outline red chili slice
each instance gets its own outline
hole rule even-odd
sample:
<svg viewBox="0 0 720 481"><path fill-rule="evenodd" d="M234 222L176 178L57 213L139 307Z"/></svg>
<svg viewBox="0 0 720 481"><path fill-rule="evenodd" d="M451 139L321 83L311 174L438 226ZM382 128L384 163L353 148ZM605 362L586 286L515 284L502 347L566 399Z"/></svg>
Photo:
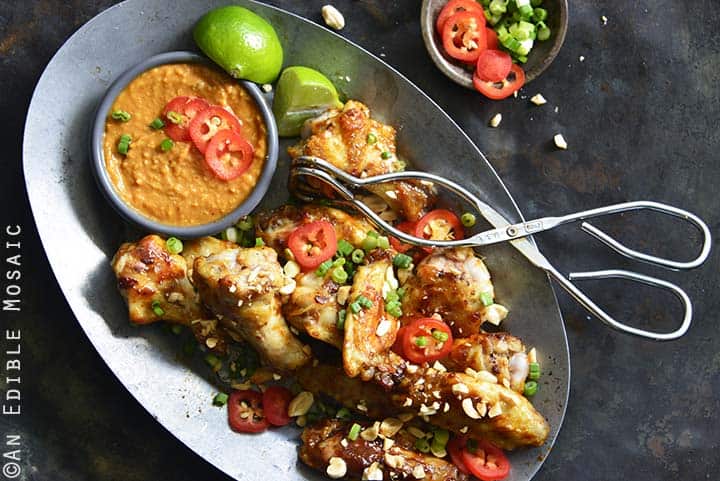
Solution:
<svg viewBox="0 0 720 481"><path fill-rule="evenodd" d="M288 408L293 396L291 392L287 388L280 386L270 386L264 391L262 401L265 416L269 423L275 426L283 426L289 424L291 419L288 413Z"/></svg>
<svg viewBox="0 0 720 481"><path fill-rule="evenodd" d="M507 77L511 70L512 64L512 60L509 54L503 51L491 49L487 49L480 52L477 62L475 76L484 81L489 82L500 82Z"/></svg>
<svg viewBox="0 0 720 481"><path fill-rule="evenodd" d="M292 232L288 238L287 244L294 256L296 262L300 265L303 270L311 270L316 268L323 262L332 258L337 249L337 240L335 230L332 224L327 221L316 221L301 225Z"/></svg>
<svg viewBox="0 0 720 481"><path fill-rule="evenodd" d="M400 253L408 252L413 246L410 244L404 243L398 239L391 236L389 239L390 243L395 250ZM413 235L415 235L416 226L415 222L408 221L404 221L397 225L395 227L403 232Z"/></svg>
<svg viewBox="0 0 720 481"><path fill-rule="evenodd" d="M476 75L473 76L473 82L475 89L490 99L497 100L503 99L508 97L521 88L525 82L525 75L523 69L516 64L513 64L507 77L500 82L492 82L484 81Z"/></svg>
<svg viewBox="0 0 720 481"><path fill-rule="evenodd" d="M208 167L216 177L222 180L229 181L235 179L241 175L249 168L253 161L254 150L251 144L238 133L232 130L224 129L217 132L210 141L205 151L205 160Z"/></svg>
<svg viewBox="0 0 720 481"><path fill-rule="evenodd" d="M443 28L442 39L445 52L451 57L468 63L476 61L481 51L487 48L487 43L484 17L482 12L478 13L469 11L465 11L456 14L447 19Z"/></svg>
<svg viewBox="0 0 720 481"><path fill-rule="evenodd" d="M401 326L398 330L396 334L396 338L391 348L391 350L397 354L402 357L403 355L403 348L404 336L407 329L406 326Z"/></svg>
<svg viewBox="0 0 720 481"><path fill-rule="evenodd" d="M499 50L499 42L496 31L490 27L486 27L486 41L487 49L492 49Z"/></svg>
<svg viewBox="0 0 720 481"><path fill-rule="evenodd" d="M163 111L163 116L165 125L164 130L168 137L175 141L189 141L191 139L188 127L193 118L200 112L208 108L209 106L208 102L201 98L185 96L179 96L171 100L166 106Z"/></svg>
<svg viewBox="0 0 720 481"><path fill-rule="evenodd" d="M461 11L466 11L477 12L485 20L482 7L479 3L473 0L450 0L443 8L440 13L436 22L436 28L438 33L442 35L445 22L452 16Z"/></svg>
<svg viewBox="0 0 720 481"><path fill-rule="evenodd" d="M453 438L448 442L447 447L447 451L450 456L452 462L459 470L465 474L470 475L471 473L467 468L462 458L462 451L464 450L467 440L467 436L453 436Z"/></svg>
<svg viewBox="0 0 720 481"><path fill-rule="evenodd" d="M431 362L443 358L448 355L452 347L453 341L452 333L450 327L442 321L432 318L419 318L408 325L403 335L402 341L403 347L403 357L414 363L420 364L424 362Z"/></svg>
<svg viewBox="0 0 720 481"><path fill-rule="evenodd" d="M424 216L417 222L415 236L427 239L439 240L460 239L464 239L464 232L462 224L458 217L451 211L443 209L435 209ZM432 252L432 248L422 248L428 252Z"/></svg>
<svg viewBox="0 0 720 481"><path fill-rule="evenodd" d="M222 107L218 106L210 106L195 116L189 124L188 129L193 142L200 152L204 153L211 139L215 136L218 131L227 129L232 130L240 134L242 133L242 123L233 113Z"/></svg>
<svg viewBox="0 0 720 481"><path fill-rule="evenodd" d="M461 457L466 468L470 471L472 475L483 481L494 481L504 479L509 473L510 469L510 465L509 461L502 450L488 442L480 439L477 443L477 448L472 452L466 444L461 453Z"/></svg>
<svg viewBox="0 0 720 481"><path fill-rule="evenodd" d="M264 414L262 402L262 394L253 390L235 390L230 395L228 401L228 419L230 426L234 431L248 433L256 433L264 431L270 425Z"/></svg>

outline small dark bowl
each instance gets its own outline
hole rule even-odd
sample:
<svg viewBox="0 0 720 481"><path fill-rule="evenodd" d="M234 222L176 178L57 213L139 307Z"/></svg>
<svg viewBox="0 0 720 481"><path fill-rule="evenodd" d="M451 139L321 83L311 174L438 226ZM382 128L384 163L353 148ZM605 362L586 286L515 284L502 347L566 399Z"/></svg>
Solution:
<svg viewBox="0 0 720 481"><path fill-rule="evenodd" d="M255 102L264 120L267 133L267 153L262 171L254 189L246 199L228 214L212 222L191 226L176 226L162 223L144 216L123 201L116 191L105 167L103 148L103 140L106 120L113 103L121 91L140 74L157 66L174 63L203 63L214 66L208 59L195 53L187 51L175 51L156 55L145 60L126 71L113 82L101 102L93 120L91 135L91 159L92 167L97 183L106 198L119 214L127 220L150 232L187 239L215 234L234 224L240 218L250 213L260 202L267 191L276 168L279 149L277 127L271 110L258 86L248 81L239 81Z"/></svg>
<svg viewBox="0 0 720 481"><path fill-rule="evenodd" d="M551 37L543 42L536 42L528 57L528 61L522 65L526 79L526 84L536 78L550 65L557 55L564 41L568 20L568 7L567 0L544 0L543 7L549 12L546 23L551 30ZM440 11L444 7L448 0L423 0L421 11L421 28L425 45L433 61L440 70L453 81L469 89L474 89L472 79L472 72L460 66L457 60L452 59L444 53L440 37L436 32L435 23Z"/></svg>

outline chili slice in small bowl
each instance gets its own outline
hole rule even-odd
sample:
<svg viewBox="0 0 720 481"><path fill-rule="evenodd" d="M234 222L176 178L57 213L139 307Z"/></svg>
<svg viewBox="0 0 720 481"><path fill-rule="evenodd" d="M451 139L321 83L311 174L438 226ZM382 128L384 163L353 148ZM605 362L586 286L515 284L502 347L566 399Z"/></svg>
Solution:
<svg viewBox="0 0 720 481"><path fill-rule="evenodd" d="M202 98L187 96L179 96L172 99L166 106L163 111L163 117L165 121L164 131L174 141L190 141L191 139L188 127L194 117L200 112L210 107L208 102Z"/></svg>
<svg viewBox="0 0 720 481"><path fill-rule="evenodd" d="M482 50L486 49L487 44L484 14L468 11L464 11L455 14L447 19L443 28L442 38L444 50L451 57L469 63L474 63Z"/></svg>

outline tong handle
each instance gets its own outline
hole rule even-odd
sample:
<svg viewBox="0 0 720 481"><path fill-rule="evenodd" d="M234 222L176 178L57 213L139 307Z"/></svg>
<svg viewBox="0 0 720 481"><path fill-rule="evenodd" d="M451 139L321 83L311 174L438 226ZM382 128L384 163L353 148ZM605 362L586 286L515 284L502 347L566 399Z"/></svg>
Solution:
<svg viewBox="0 0 720 481"><path fill-rule="evenodd" d="M620 270L608 270L588 272L570 273L569 279L564 276L553 267L546 271L578 302L587 310L611 328L634 335L658 341L674 340L684 335L691 325L693 309L689 296L678 286L666 281L630 271ZM683 318L680 326L672 332L662 333L636 328L620 322L608 314L570 281L572 280L601 279L620 278L641 283L652 286L669 290L680 299L684 308Z"/></svg>

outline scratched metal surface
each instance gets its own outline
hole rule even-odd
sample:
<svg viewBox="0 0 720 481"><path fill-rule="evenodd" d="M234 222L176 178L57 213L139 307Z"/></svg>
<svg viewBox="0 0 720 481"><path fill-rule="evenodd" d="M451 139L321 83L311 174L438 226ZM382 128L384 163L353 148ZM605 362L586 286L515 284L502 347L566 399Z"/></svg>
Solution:
<svg viewBox="0 0 720 481"><path fill-rule="evenodd" d="M193 48L190 34L193 24L208 9L225 2L202 4L191 1L176 1L172 12L156 1L131 0L107 10L82 27L54 56L39 81L27 117L23 151L26 185L35 220L52 269L77 319L104 361L149 413L182 442L220 470L237 479L253 479L280 474L287 479L325 478L298 464L296 452L298 429L288 427L253 436L240 436L228 429L224 410L211 407L210 400L217 389L210 370L199 358L179 359L180 340L161 328L146 329L129 326L125 304L115 290L115 280L107 263L121 242L141 235L118 218L102 200L91 176L87 138L93 113L109 84L121 73L146 57L166 51ZM341 38L295 16L249 2L241 2L267 18L275 28L284 46L286 64L313 66L332 78L344 96L361 100L371 107L376 117L397 126L399 154L421 168L459 180L513 220L520 220L515 204L486 159L454 123L431 100L385 64ZM525 481L532 477L549 451L562 423L569 387L569 357L563 323L548 279L506 244L483 249L494 278L498 297L513 313L504 326L536 349L546 374L534 402L551 424L551 435L543 448L519 450L509 455L514 466L509 481ZM286 200L287 158L285 154L261 207L274 207ZM124 25L119 39L117 25Z"/></svg>
<svg viewBox="0 0 720 481"><path fill-rule="evenodd" d="M658 199L691 209L707 220L717 240L720 223L716 191L720 181L720 133L715 126L720 115L720 38L716 35L720 14L713 0L616 2L572 1L568 36L557 60L524 94L543 93L550 101L548 108L535 108L522 98L492 104L458 88L437 71L421 45L417 1L334 0L349 22L341 34L381 56L442 105L487 155L528 217L641 198ZM36 0L25 2L0 2L0 110L6 118L0 133L5 148L0 186L3 223L23 223L24 312L2 318L3 325L23 329L23 417L0 417L0 431L23 434L22 480L69 480L230 479L175 440L134 401L102 362L75 320L55 283L35 232L21 180L21 135L32 89L52 55L77 28L115 2L108 0ZM637 480L715 479L719 471L720 393L720 343L716 323L720 300L713 292L720 283L720 257L716 248L707 264L695 272L675 274L644 268L649 274L665 276L687 289L695 303L696 321L686 337L670 344L654 344L607 330L561 293L560 302L568 328L573 369L572 392L564 426L555 446L535 480L581 479L591 481L630 477ZM649 289L629 290L627 283L588 284L588 290L621 318L633 317L640 326L670 328L679 311L663 294ZM563 270L630 266L570 227L538 238L542 250ZM638 247L655 249L659 255L676 253L688 243L684 233L673 230L673 223L654 225L656 218L630 216L602 225ZM270 2L318 22L325 0ZM570 142L569 152L555 152L550 141L555 132L562 132ZM498 130L487 129L487 120L496 112L503 112L503 122ZM609 24L602 26L600 16L607 15Z"/></svg>

